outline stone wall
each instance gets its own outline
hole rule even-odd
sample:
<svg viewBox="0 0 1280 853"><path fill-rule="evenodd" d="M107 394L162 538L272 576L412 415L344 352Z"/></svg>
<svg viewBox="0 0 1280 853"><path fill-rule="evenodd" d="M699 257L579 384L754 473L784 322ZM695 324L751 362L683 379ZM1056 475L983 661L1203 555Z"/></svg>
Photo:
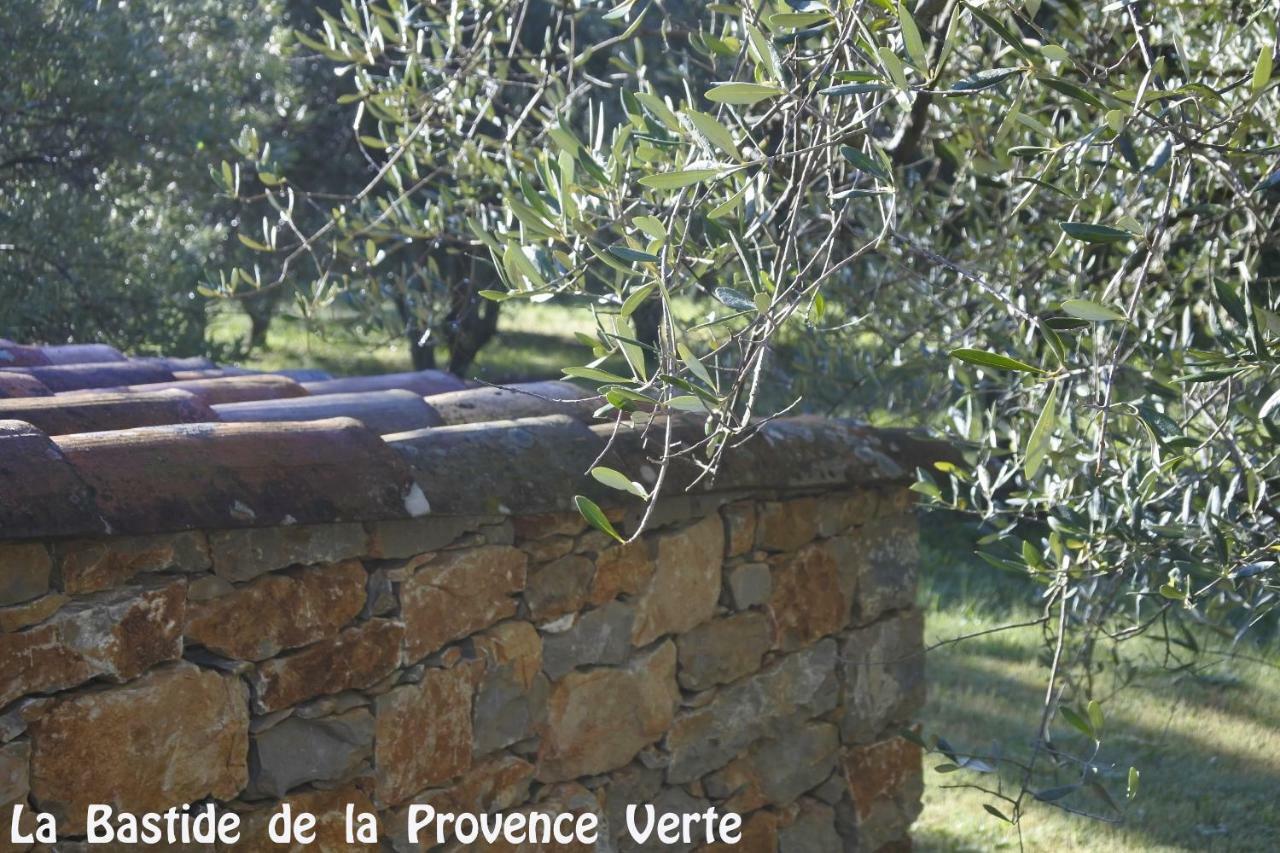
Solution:
<svg viewBox="0 0 1280 853"><path fill-rule="evenodd" d="M898 735L922 701L921 617L915 606L916 534L905 487L891 484L805 496L723 494L682 503L638 543L619 547L573 514L429 517L393 521L17 543L0 546L7 606L0 610L1 801L24 802L57 816L61 835L77 835L90 802L138 813L211 797L254 820L284 799L329 814L335 833L346 802L380 813L387 844L402 850L406 806L424 801L457 811L504 810L535 804L597 811L613 832L623 830L622 805L640 801L700 813L710 804L745 815L747 850L877 850L904 844L920 795L920 755Z"/></svg>
<svg viewBox="0 0 1280 853"><path fill-rule="evenodd" d="M916 532L908 483L922 444L836 420L786 419L765 424L709 481L684 452L667 472L666 489L642 538L623 546L587 525L572 507L575 493L594 497L624 533L636 529L639 505L583 475L594 464L608 464L652 484L662 441L693 450L705 435L696 421L651 429L592 424L592 405L556 382L510 391L476 388L422 396L409 384L368 377L368 389L304 387L274 398L281 377L178 378L258 400L250 421L118 427L119 413L175 391L47 392L44 408L15 397L46 426L0 420L0 850L15 803L57 817L60 849L77 849L90 803L133 814L207 802L243 816L243 850L271 849L265 827L284 802L321 817L315 850L346 850L345 810L378 813L381 849L410 850L405 819L415 804L453 812L564 812L597 814L604 828L598 850L868 851L906 849L921 790L920 755L903 733L923 701L922 618L916 607ZM625 830L624 808L648 803L665 812L731 811L744 816L740 845L637 845ZM359 417L386 425L406 416L436 425L382 436Z"/></svg>

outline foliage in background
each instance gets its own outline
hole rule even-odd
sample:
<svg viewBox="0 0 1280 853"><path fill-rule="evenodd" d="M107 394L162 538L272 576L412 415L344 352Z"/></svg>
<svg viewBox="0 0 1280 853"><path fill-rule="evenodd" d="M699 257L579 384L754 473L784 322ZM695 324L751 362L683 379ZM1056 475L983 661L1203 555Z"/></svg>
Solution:
<svg viewBox="0 0 1280 853"><path fill-rule="evenodd" d="M606 413L652 426L659 445L656 483L600 468L596 477L653 501L674 454L698 459L712 477L722 453L793 402L937 427L961 445L967 462L923 475L917 488L936 502L980 517L984 560L1036 582L1049 676L1038 727L1026 754L979 755L930 739L946 770L987 791L992 815L1016 823L1034 800L1115 820L1139 785L1136 770L1118 786L1103 784L1104 699L1133 675L1112 644L1137 637L1158 640L1171 660L1200 651L1206 627L1228 645L1269 620L1277 600L1277 341L1280 337L1275 52L1274 4L892 1L668 5L636 0L611 8L530 0L462 0L449 4L347 1L311 45L354 82L344 97L376 176L316 229L298 228L292 212L308 198L250 138L244 167L225 166L224 191L257 199L268 215L241 238L305 277L313 306L345 297L371 308L393 298L423 331L446 331L484 313L475 298L585 303L595 315L594 361L564 371L598 386ZM679 445L659 413L691 413L705 425L703 440ZM240 268L217 289L240 296L286 284ZM987 786L999 763L1019 769L1016 788ZM694 322L672 309L676 298L700 302ZM1085 736L1086 749L1061 749L1068 731ZM1069 784L1043 784L1060 767L1073 771Z"/></svg>
<svg viewBox="0 0 1280 853"><path fill-rule="evenodd" d="M206 300L195 292L208 267L252 254L231 236L235 208L214 197L207 170L208 158L232 154L231 139L247 124L271 127L281 156L304 175L324 171L332 192L347 191L340 177L358 157L338 158L343 144L324 124L331 115L345 128L345 110L334 104L333 75L314 61L291 58L290 27L314 15L312 0L189 0L180 4L156 0L94 3L81 0L15 0L5 5L0 30L0 222L0 334L30 341L102 340L135 350L193 353L205 350ZM268 299L249 304L251 314L269 316Z"/></svg>

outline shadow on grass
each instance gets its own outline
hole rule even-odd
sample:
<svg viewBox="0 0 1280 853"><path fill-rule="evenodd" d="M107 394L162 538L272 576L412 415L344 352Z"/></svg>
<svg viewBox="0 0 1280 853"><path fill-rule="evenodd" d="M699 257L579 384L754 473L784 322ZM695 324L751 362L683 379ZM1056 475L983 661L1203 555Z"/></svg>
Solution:
<svg viewBox="0 0 1280 853"><path fill-rule="evenodd" d="M1104 783L1127 812L1118 826L1064 813L1046 804L1034 803L1026 817L1027 850L1128 850L1280 850L1280 670L1242 661L1218 663L1206 672L1171 673L1158 666L1158 658L1145 648L1135 682L1105 702ZM926 730L946 737L960 749L985 754L998 742L1009 757L1025 758L1038 721L1047 669L1036 661L1041 652L1039 627L977 637L932 652L928 661L930 700L922 716ZM953 520L944 518L922 525L924 565L923 596L928 605L933 641L1026 618L1037 598L1038 588L1024 580L998 571L969 556L976 533ZM1015 834L981 811L984 795L939 789L954 782L993 782L993 777L962 773L940 775L931 768L947 760L933 755L926 761L927 809L914 834L918 851L966 851L1018 846ZM1043 763L1032 787L1038 790L1077 782L1078 774ZM1052 731L1060 746L1077 755L1089 752L1083 737L1059 720ZM1085 790L1069 795L1062 804L1097 812L1109 810L1101 798ZM1123 804L1126 775L1131 763L1142 771L1141 794L1127 806ZM1021 779L1009 772L1002 781L1016 791ZM1275 659L1265 646L1255 656Z"/></svg>

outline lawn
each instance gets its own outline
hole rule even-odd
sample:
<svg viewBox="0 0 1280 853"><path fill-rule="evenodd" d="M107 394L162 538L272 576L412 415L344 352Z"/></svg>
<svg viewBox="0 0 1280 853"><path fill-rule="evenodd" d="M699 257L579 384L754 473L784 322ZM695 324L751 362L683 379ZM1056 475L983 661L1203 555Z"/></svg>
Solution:
<svg viewBox="0 0 1280 853"><path fill-rule="evenodd" d="M1139 668L1137 682L1105 701L1106 732L1102 758L1114 766L1106 780L1126 812L1117 824L1087 819L1036 802L1022 825L1026 849L1050 851L1171 850L1280 850L1280 651L1275 646L1238 648L1238 653L1258 660L1205 656L1181 672L1171 673L1158 665L1156 645L1140 640L1129 643L1130 660ZM986 754L998 743L1008 755L1023 755L1036 726L1046 672L1038 627L992 634L934 650L928 657L930 699L921 719L927 733L941 734L959 748ZM1035 590L972 558L972 533L963 525L947 522L924 524L922 597L930 643L1029 619ZM471 375L494 383L554 377L562 366L586 363L591 354L574 339L573 331L591 331L589 313L561 306L505 306L498 338L480 353ZM341 374L411 369L405 342L370 333L351 318L333 316L315 324L285 313L274 322L266 351L254 353L244 364L264 369L310 366ZM926 770L925 809L914 829L917 849L927 851L1018 849L1017 833L982 809L991 799L976 792L943 787L969 781L989 783L989 777ZM212 337L224 345L248 334L247 319L226 311L213 317ZM1140 792L1133 802L1124 804L1125 777L1131 764L1141 771ZM1078 794L1062 802L1086 811L1107 812L1100 798ZM1059 724L1054 738L1079 746L1082 738ZM942 757L929 756L926 768L945 763ZM1065 774L1043 787L1074 781Z"/></svg>

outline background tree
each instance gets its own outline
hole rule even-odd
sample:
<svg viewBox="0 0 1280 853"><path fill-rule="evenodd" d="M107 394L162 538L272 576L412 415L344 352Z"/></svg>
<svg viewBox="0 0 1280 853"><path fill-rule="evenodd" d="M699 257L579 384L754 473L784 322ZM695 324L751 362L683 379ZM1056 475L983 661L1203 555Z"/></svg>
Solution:
<svg viewBox="0 0 1280 853"><path fill-rule="evenodd" d="M1113 818L1121 809L1101 781L1102 697L1129 677L1121 658L1099 653L1107 643L1153 636L1172 651L1198 652L1205 625L1229 647L1249 631L1274 630L1277 575L1276 347L1280 329L1275 253L1278 193L1274 5L1038 2L797 2L679 8L637 0L606 9L514 0L471 0L446 6L392 0L346 4L310 45L347 75L362 146L380 165L375 179L316 230L295 228L291 214L300 196L254 145L243 151L266 185L259 195L273 210L255 244L306 268L315 305L353 291L373 310L389 297L413 315L439 251L490 264L502 287L485 282L479 294L492 301L568 299L594 312L596 360L564 371L597 387L605 411L654 435L656 482L598 468L595 476L653 502L671 465L693 459L710 478L724 452L792 405L938 429L962 447L966 462L923 473L917 488L939 504L975 515L984 525L983 558L1040 584L1049 684L1030 752L1004 756L1022 775L1018 790L990 789L992 814L1017 823L1033 799ZM927 741L979 785L997 762ZM284 285L241 270L221 284L225 295ZM1074 756L1057 747L1063 726L1085 733L1094 750ZM1045 766L1072 768L1074 783L1044 788ZM649 341L634 322L646 310L659 317ZM665 413L693 414L702 429L692 434ZM419 313L423 328L438 328L447 310Z"/></svg>

